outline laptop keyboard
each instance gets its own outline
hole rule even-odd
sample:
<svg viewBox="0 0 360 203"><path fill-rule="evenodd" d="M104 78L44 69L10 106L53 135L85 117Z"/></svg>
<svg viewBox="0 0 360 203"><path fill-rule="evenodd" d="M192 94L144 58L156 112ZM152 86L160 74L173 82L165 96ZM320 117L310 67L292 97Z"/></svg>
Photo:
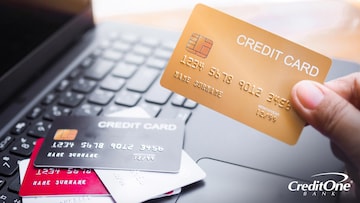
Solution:
<svg viewBox="0 0 360 203"><path fill-rule="evenodd" d="M158 39L150 38L142 38L132 35L121 35L112 33L109 38L100 43L89 55L84 58L79 65L51 91L19 121L11 128L7 134L1 137L0 144L0 202L20 203L21 199L18 195L20 184L18 166L17 161L30 157L37 138L45 137L51 126L53 120L60 116L106 116L136 106L144 109L151 117L174 118L180 119L186 122L190 119L193 110L198 104L161 87L159 83L160 75L172 53L175 42L163 42Z"/></svg>

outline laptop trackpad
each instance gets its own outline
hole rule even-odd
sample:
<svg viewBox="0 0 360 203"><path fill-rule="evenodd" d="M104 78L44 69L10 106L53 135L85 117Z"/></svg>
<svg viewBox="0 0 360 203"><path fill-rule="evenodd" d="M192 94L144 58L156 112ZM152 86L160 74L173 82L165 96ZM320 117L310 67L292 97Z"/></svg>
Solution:
<svg viewBox="0 0 360 203"><path fill-rule="evenodd" d="M248 168L233 164L207 158L203 158L198 161L199 166L205 171L207 175L204 181L184 189L180 195L177 203L199 202L213 203L226 202L226 203L239 202L274 202L278 203L285 202L335 202L336 198L328 196L326 197L314 197L309 194L304 197L302 192L289 192L288 187L289 183L294 180L290 178L253 169Z"/></svg>

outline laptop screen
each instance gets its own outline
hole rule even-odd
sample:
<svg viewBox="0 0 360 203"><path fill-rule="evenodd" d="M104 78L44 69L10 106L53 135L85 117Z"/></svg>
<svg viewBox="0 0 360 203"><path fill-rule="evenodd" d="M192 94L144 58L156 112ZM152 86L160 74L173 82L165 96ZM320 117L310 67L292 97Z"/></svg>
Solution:
<svg viewBox="0 0 360 203"><path fill-rule="evenodd" d="M89 0L25 0L8 0L6 1L0 1L0 25L1 29L0 36L0 87L7 85L7 78L16 78L12 75L17 74L17 79L27 73L33 72L37 70L30 71L31 67L26 67L25 59L30 61L35 49L44 48L44 43L48 43L52 36L57 33L72 21L92 9ZM90 28L92 21L91 10L87 15L88 19L82 18L82 22L78 23L75 29L71 29L75 38L76 29L86 30L80 27ZM38 61L40 65L46 63L45 58L44 61ZM30 64L35 64L32 62L27 62ZM41 58L44 58L44 53Z"/></svg>

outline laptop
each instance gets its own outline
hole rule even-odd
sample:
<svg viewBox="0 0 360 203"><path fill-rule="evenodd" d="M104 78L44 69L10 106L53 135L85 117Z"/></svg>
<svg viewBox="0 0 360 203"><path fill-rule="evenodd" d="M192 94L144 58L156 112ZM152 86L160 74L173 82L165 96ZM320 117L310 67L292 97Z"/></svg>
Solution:
<svg viewBox="0 0 360 203"><path fill-rule="evenodd" d="M46 1L39 0L19 1L0 1L1 28L0 37L0 91L0 202L21 202L18 192L20 187L17 161L30 157L35 140L45 136L56 116L105 116L133 107L141 108L153 117L182 119L186 124L184 149L208 175L204 180L183 188L179 195L153 200L149 202L331 202L337 202L339 195L311 193L312 195L293 190L289 184L293 181L311 183L315 174L344 171L344 165L333 156L328 140L310 126L305 127L297 144L293 146L289 146L233 120L159 86L159 80L180 34L157 29L127 24L113 23L94 25L91 0L60 0ZM327 81L360 70L360 65L353 63L334 59Z"/></svg>

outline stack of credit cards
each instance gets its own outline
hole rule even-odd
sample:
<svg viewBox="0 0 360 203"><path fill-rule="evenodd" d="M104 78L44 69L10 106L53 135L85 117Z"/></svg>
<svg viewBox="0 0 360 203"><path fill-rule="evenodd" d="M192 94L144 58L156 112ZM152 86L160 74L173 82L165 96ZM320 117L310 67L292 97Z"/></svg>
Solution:
<svg viewBox="0 0 360 203"><path fill-rule="evenodd" d="M30 160L20 161L21 185L19 194L23 197L23 202L64 202L68 201L85 202L139 202L180 193L182 187L205 178L205 174L191 158L182 150L184 135L184 123L174 119L131 118L95 117L59 117L54 123L46 138L38 140Z"/></svg>

